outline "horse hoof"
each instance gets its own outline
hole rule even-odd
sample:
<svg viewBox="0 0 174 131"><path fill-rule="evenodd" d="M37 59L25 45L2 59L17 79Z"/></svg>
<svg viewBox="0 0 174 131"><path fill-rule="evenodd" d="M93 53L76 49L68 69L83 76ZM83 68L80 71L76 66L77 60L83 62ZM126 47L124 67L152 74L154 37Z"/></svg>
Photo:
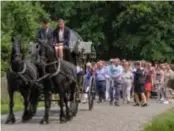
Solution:
<svg viewBox="0 0 174 131"><path fill-rule="evenodd" d="M73 117L73 113L71 112L69 112L69 117Z"/></svg>
<svg viewBox="0 0 174 131"><path fill-rule="evenodd" d="M47 119L46 122L45 120L46 124L49 124L49 121Z"/></svg>
<svg viewBox="0 0 174 131"><path fill-rule="evenodd" d="M22 122L25 122L31 119L33 117L31 116L23 116L22 118Z"/></svg>
<svg viewBox="0 0 174 131"><path fill-rule="evenodd" d="M17 121L13 120L8 120L4 123L7 124L9 124L11 122L13 124Z"/></svg>
<svg viewBox="0 0 174 131"><path fill-rule="evenodd" d="M6 120L5 124L8 124L9 122L9 120Z"/></svg>
<svg viewBox="0 0 174 131"><path fill-rule="evenodd" d="M78 114L76 112L73 112L73 117L74 117Z"/></svg>
<svg viewBox="0 0 174 131"><path fill-rule="evenodd" d="M20 122L24 123L28 121L23 119L22 119L23 120Z"/></svg>
<svg viewBox="0 0 174 131"><path fill-rule="evenodd" d="M70 122L73 118L74 117L69 117L68 119Z"/></svg>
<svg viewBox="0 0 174 131"><path fill-rule="evenodd" d="M67 116L66 119L67 121L71 121L73 117L69 116Z"/></svg>
<svg viewBox="0 0 174 131"><path fill-rule="evenodd" d="M60 117L60 123L64 123L67 122L66 118L62 117L61 119Z"/></svg>
<svg viewBox="0 0 174 131"><path fill-rule="evenodd" d="M11 122L13 125L16 121L16 120L14 116L15 115L12 115L8 116L8 117L5 123L6 124L7 124Z"/></svg>
<svg viewBox="0 0 174 131"><path fill-rule="evenodd" d="M43 118L40 122L40 124L45 124L43 123L49 124L49 121L44 119Z"/></svg>
<svg viewBox="0 0 174 131"><path fill-rule="evenodd" d="M44 124L44 121L42 120L41 119L40 124Z"/></svg>

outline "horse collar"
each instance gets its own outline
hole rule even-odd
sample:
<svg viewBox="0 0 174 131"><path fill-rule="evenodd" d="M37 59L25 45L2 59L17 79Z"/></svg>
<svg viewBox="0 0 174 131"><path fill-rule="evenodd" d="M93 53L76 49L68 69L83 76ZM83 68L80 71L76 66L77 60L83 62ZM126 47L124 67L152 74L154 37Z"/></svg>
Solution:
<svg viewBox="0 0 174 131"><path fill-rule="evenodd" d="M12 67L10 65L10 71L18 74L24 74L27 68L26 63L24 61L24 66L22 71L21 72L17 72L13 71Z"/></svg>

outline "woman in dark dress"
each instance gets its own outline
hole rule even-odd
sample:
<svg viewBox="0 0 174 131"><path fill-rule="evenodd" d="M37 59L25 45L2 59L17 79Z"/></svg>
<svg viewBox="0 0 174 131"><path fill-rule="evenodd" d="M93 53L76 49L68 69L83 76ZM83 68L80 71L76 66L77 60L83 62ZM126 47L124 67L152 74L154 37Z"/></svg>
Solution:
<svg viewBox="0 0 174 131"><path fill-rule="evenodd" d="M135 98L135 102L137 103L133 106L139 106L140 104L139 94L140 96L141 94L142 106L143 107L147 106L147 104L145 94L145 87L144 83L145 85L145 80L144 71L141 66L141 62L137 62L136 67L137 65L137 70L135 71L134 84L135 88L134 86Z"/></svg>

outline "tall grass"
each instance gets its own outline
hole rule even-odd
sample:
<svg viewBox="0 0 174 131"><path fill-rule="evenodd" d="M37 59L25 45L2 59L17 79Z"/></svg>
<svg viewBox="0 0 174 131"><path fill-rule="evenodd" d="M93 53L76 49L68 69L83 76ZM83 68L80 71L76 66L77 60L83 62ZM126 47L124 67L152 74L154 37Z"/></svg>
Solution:
<svg viewBox="0 0 174 131"><path fill-rule="evenodd" d="M151 123L147 125L144 129L144 131L174 131L174 108L154 118Z"/></svg>

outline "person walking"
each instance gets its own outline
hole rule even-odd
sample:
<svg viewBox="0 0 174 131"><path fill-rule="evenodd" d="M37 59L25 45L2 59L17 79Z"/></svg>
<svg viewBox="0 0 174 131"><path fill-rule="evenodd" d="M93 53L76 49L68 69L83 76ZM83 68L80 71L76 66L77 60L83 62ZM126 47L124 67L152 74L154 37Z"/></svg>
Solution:
<svg viewBox="0 0 174 131"><path fill-rule="evenodd" d="M161 65L159 64L158 64L155 70L155 74L154 78L155 82L154 80L155 84L155 86L157 93L157 101L160 101L161 100L162 92L162 88L164 85L164 72Z"/></svg>
<svg viewBox="0 0 174 131"><path fill-rule="evenodd" d="M110 94L111 99L110 101L111 106L114 100L115 107L116 106L120 106L119 103L121 95L120 93L121 91L121 77L123 70L122 66L120 65L120 61L119 59L115 59L114 62L114 63L111 67L110 71L112 79L114 80L114 85L112 89L111 87Z"/></svg>
<svg viewBox="0 0 174 131"><path fill-rule="evenodd" d="M109 89L110 91L111 82L110 73L110 69L111 63L110 63L105 66L106 74L106 88L105 95L105 99L109 101L110 100Z"/></svg>
<svg viewBox="0 0 174 131"><path fill-rule="evenodd" d="M122 84L123 98L124 102L130 103L131 99L130 96L131 98L131 90L133 82L133 74L130 69L129 63L127 62L126 61L123 65L124 70L122 76L121 75L122 79Z"/></svg>
<svg viewBox="0 0 174 131"><path fill-rule="evenodd" d="M151 64L147 62L145 66L145 92L147 103L150 98L152 89L152 87L154 82L152 69L151 68Z"/></svg>
<svg viewBox="0 0 174 131"><path fill-rule="evenodd" d="M96 71L95 76L96 83L98 95L99 96L98 103L101 103L104 98L105 100L105 95L106 81L106 73L107 75L105 68L104 69L103 64L104 63L100 62L98 63L98 67Z"/></svg>
<svg viewBox="0 0 174 131"><path fill-rule="evenodd" d="M134 86L135 98L135 102L136 102L134 106L139 106L140 104L139 94L140 96L141 94L142 106L143 107L147 106L147 103L145 95L145 85L144 87L145 81L144 71L141 67L141 62L137 62L136 67L137 65L137 70L135 72L134 82L135 88Z"/></svg>
<svg viewBox="0 0 174 131"><path fill-rule="evenodd" d="M81 102L86 103L88 99L88 93L87 95L89 88L90 81L92 74L92 64L88 62L86 65L86 72L84 82L84 86L83 93L84 91L83 96L83 101Z"/></svg>
<svg viewBox="0 0 174 131"><path fill-rule="evenodd" d="M169 103L168 98L168 92L167 94L168 84L169 80L172 78L173 72L171 69L169 64L165 64L163 67L164 71L164 86L162 87L162 91L164 102L164 104L168 104Z"/></svg>

